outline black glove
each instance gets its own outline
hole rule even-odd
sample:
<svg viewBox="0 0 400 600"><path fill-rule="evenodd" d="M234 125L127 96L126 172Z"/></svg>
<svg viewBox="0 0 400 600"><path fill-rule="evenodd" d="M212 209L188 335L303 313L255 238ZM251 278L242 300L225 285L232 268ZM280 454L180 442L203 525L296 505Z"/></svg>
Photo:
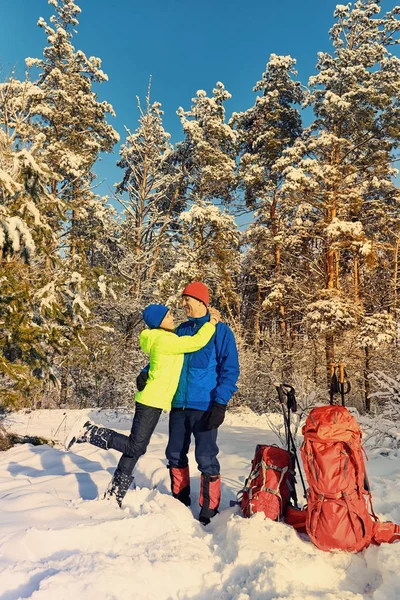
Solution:
<svg viewBox="0 0 400 600"><path fill-rule="evenodd" d="M146 384L148 377L148 372L146 371L141 371L138 376L137 375L136 382L137 388L139 392L143 391L146 385Z"/></svg>
<svg viewBox="0 0 400 600"><path fill-rule="evenodd" d="M210 411L209 416L206 422L206 430L211 430L216 429L223 423L225 416L226 409L226 405L215 402L212 406Z"/></svg>

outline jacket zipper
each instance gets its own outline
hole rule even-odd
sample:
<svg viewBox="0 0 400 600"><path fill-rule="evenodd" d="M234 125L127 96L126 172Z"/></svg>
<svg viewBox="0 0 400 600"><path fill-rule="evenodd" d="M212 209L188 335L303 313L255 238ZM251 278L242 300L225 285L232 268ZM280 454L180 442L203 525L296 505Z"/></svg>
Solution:
<svg viewBox="0 0 400 600"><path fill-rule="evenodd" d="M185 410L187 405L187 401L188 385L188 379L189 367L190 355L187 360L186 366L185 389L184 399L183 401L182 410Z"/></svg>
<svg viewBox="0 0 400 600"><path fill-rule="evenodd" d="M192 354L189 354L186 365L186 371L185 392L182 410L185 410L187 405L188 387L189 367L190 366L191 358ZM196 326L196 322L193 322L193 326L192 329L195 330ZM196 333L195 331L193 335Z"/></svg>

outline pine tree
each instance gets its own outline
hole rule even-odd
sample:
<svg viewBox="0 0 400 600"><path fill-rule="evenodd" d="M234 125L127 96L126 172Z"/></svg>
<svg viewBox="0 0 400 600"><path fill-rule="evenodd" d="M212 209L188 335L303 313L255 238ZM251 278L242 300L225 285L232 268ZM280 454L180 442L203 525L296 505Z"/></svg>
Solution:
<svg viewBox="0 0 400 600"><path fill-rule="evenodd" d="M77 328L85 328L84 324L92 314L89 307L92 301L96 303L96 292L101 271L92 268L97 222L92 216L101 212L104 206L92 189L95 176L93 168L101 152L110 152L119 137L111 125L107 123L107 115L115 115L110 103L99 100L92 87L109 79L101 68L101 59L94 57L88 57L80 50L75 49L73 42L81 8L71 0L48 0L54 8L54 14L50 19L50 24L40 17L38 24L46 33L48 44L44 49L43 58L26 58L27 67L35 67L39 73L37 83L42 95L41 101L35 107L35 127L43 136L43 158L60 177L51 181L49 187L53 196L59 198L61 209L52 227L57 234L57 240L50 248L52 256L62 257L53 273L55 289L68 291L64 295L64 314L68 315L75 327L75 334L70 342L80 344L83 352L87 346ZM57 361L63 364L61 375L61 403L66 394L68 361L66 356ZM64 349L67 355L70 351L70 345ZM54 261L47 265L50 270Z"/></svg>
<svg viewBox="0 0 400 600"><path fill-rule="evenodd" d="M287 232L287 244L303 249L298 268L308 280L308 289L316 290L304 316L312 330L325 336L327 366L336 359L335 344L346 331L362 327L363 320L381 312L380 296L387 293L390 281L386 276L382 283L385 289L371 297L368 290L371 280L370 269L380 269L387 260L386 247L399 215L399 195L393 181L393 162L400 135L398 94L400 81L399 59L389 52L390 46L397 43L399 6L380 18L379 1L358 0L353 7L338 5L335 12L336 22L330 32L335 54L319 53L318 74L310 79L311 93L308 103L314 107L315 121L277 163L286 178L281 191L281 203L284 207Z"/></svg>
<svg viewBox="0 0 400 600"><path fill-rule="evenodd" d="M246 285L245 290L246 296L251 295L252 299L248 306L251 314L246 315L246 320L254 322L254 346L259 348L262 314L265 320L278 319L283 336L287 335L286 288L290 283L290 278L282 272L280 219L278 200L278 193L282 184L283 174L274 168L276 161L281 157L284 150L292 145L302 132L301 116L297 107L304 99L304 94L299 83L292 78L297 74L295 67L296 61L289 56L279 56L272 54L260 81L254 87L255 92L262 91L262 96L257 97L254 106L242 113L233 115L231 121L238 137L237 143L239 154L238 177L243 190L246 207L256 211L254 221L245 233L244 240L248 248L244 265L246 272L245 279Z"/></svg>
<svg viewBox="0 0 400 600"><path fill-rule="evenodd" d="M189 281L200 280L209 285L212 291L212 304L227 313L234 328L239 332L240 304L237 289L237 285L241 264L241 259L238 228L233 217L210 202L199 206L195 205L180 215L181 225L181 237L175 253L176 262L173 268L163 275L159 282L159 286L161 298L176 304L180 299L180 295L183 288Z"/></svg>
<svg viewBox="0 0 400 600"><path fill-rule="evenodd" d="M175 244L171 248L171 266L159 280L160 297L171 302L176 302L182 288L188 281L200 278L213 289L220 307L227 311L233 323L240 311L236 287L240 264L238 231L233 219L226 211L222 211L215 205L220 202L227 204L233 201L236 185L235 169L236 149L235 144L236 134L225 121L225 111L224 104L231 96L225 89L222 83L218 81L211 98L207 96L205 91L199 89L189 112L180 107L177 113L180 118L184 134L184 140L178 143L171 157L178 174L177 194L182 198L181 207L188 209L180 214L180 228L177 232Z"/></svg>
<svg viewBox="0 0 400 600"><path fill-rule="evenodd" d="M173 150L169 141L170 136L164 129L162 123L163 112L159 103L151 103L149 86L145 110L141 109L140 101L138 106L140 114L139 126L133 134L128 129L128 136L120 151L120 159L117 164L124 172L123 179L116 187L116 197L123 207L123 219L120 229L120 250L117 262L118 272L129 285L131 297L140 298L144 282L149 286L157 270L163 252L171 243L171 237L176 229L176 219L183 207L180 186L182 179L178 170L172 163Z"/></svg>
<svg viewBox="0 0 400 600"><path fill-rule="evenodd" d="M43 159L43 135L34 131L30 120L35 103L41 100L41 90L28 81L20 82L12 78L0 84L0 286L0 386L2 394L2 401L6 404L20 405L29 402L39 390L44 373L51 374L52 370L48 349L54 336L55 324L41 309L43 292L50 284L46 263L49 258L49 249L55 242L55 235L52 228L54 217L60 209L58 200L48 190L49 182L59 177Z"/></svg>
<svg viewBox="0 0 400 600"><path fill-rule="evenodd" d="M56 359L57 354L65 358L76 343L86 349L82 334L91 311L89 305L95 298L102 273L93 257L96 252L94 230L97 226L95 216L103 205L91 191L94 177L93 166L102 151L110 151L119 137L106 120L107 114L113 114L112 106L105 102L99 102L92 86L108 79L101 69L101 61L93 57L88 58L73 47L72 40L80 8L70 0L49 0L56 10L49 26L42 18L38 23L46 32L48 40L43 59L27 59L28 67L34 66L40 71L36 84L10 82L3 88L2 125L2 144L6 149L2 167L3 196L1 237L3 260L24 270L24 276L12 277L7 265L7 297L26 303L14 310L24 315L27 323L34 323L33 330L26 325L22 336L22 326L14 319L12 323L7 322L9 340L18 338L17 351L10 354L16 365L23 366L26 377L33 372L38 376L58 375L58 363L68 361ZM19 111L14 118L13 108ZM23 289L18 287L19 279Z"/></svg>
<svg viewBox="0 0 400 600"><path fill-rule="evenodd" d="M236 186L235 169L236 150L235 143L236 137L235 133L229 125L225 123L225 111L224 104L231 96L222 83L218 81L210 99L203 90L197 91L191 109L185 112L181 106L176 113L180 118L185 137L183 141L177 144L174 160L180 168L184 178L181 187L185 192L186 199L191 204L200 204L207 201L220 201L227 204L232 201Z"/></svg>
<svg viewBox="0 0 400 600"><path fill-rule="evenodd" d="M41 17L38 22L39 27L43 28L47 37L48 45L44 50L43 58L26 58L27 67L36 67L39 72L37 84L42 93L42 102L35 107L39 120L36 124L37 129L45 136L44 147L44 159L54 171L60 174L61 180L52 182L52 193L62 199L64 209L57 230L63 229L65 248L73 255L80 251L77 246L82 239L75 230L79 225L78 221L85 218L85 205L93 199L88 191L93 179L92 169L101 152L110 152L120 137L106 120L108 114L115 115L111 105L104 101L100 102L92 88L95 83L101 83L109 79L101 69L101 59L94 57L87 58L81 50L75 50L72 42L81 9L71 0L48 0L55 7L55 14L50 18L51 26Z"/></svg>

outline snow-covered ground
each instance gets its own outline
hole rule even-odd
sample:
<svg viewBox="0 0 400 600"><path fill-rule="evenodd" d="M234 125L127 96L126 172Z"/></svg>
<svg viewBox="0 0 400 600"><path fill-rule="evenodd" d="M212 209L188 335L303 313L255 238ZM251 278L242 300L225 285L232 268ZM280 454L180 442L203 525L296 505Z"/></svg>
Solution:
<svg viewBox="0 0 400 600"><path fill-rule="evenodd" d="M220 458L223 479L221 513L205 528L196 521L199 478L191 452L192 508L187 508L171 497L164 453L167 440L167 415L163 415L146 455L140 459L136 469L136 489L129 490L122 511L112 503L100 499L119 458L119 454L83 444L66 453L61 444L80 411L53 410L10 414L4 423L9 430L25 435L39 435L58 441L55 446L18 445L0 455L0 600L32 599L37 600L265 600L279 599L296 600L398 600L400 596L400 543L371 547L359 554L322 552L287 525L266 520L259 514L250 519L242 518L237 507L228 507L248 474L256 443L277 443L266 418L247 412L229 415L219 432ZM373 490L375 510L382 519L400 522L400 451L375 449L369 451L368 470ZM85 411L91 419L127 433L131 424L130 413L111 411Z"/></svg>

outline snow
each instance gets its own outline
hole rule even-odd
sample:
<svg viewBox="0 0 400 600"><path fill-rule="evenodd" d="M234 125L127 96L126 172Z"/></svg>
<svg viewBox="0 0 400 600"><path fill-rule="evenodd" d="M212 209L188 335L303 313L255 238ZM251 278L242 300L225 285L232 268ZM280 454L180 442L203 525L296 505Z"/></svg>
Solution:
<svg viewBox="0 0 400 600"><path fill-rule="evenodd" d="M0 168L0 182L6 193L10 194L11 195L17 191L23 190L22 189L22 185L16 182L7 172Z"/></svg>
<svg viewBox="0 0 400 600"><path fill-rule="evenodd" d="M168 415L164 413L146 453L136 467L136 489L129 490L122 509L101 498L119 458L118 452L101 450L87 444L76 446L67 454L60 443L78 416L86 415L97 422L126 433L130 430L132 415L126 411L40 410L12 413L4 421L6 428L22 435L39 435L56 440L55 446L18 445L0 455L0 599L68 600L72 598L90 600L173 600L271 600L277 598L291 600L393 600L400 597L400 578L398 574L400 543L371 547L359 554L322 552L287 525L266 520L260 514L246 520L241 516L238 507L228 507L248 474L256 443L277 443L268 423L279 423L279 415L256 415L250 412L229 413L219 433L222 491L221 511L205 529L197 520L199 477L191 447L192 507L187 508L171 497L164 453L167 440ZM370 452L368 467L374 497L375 510L387 519L400 520L400 454L398 450L376 449Z"/></svg>
<svg viewBox="0 0 400 600"><path fill-rule="evenodd" d="M187 211L182 212L180 215L180 220L189 224L196 222L202 225L212 224L218 227L236 229L234 217L225 212L221 212L220 208L210 203L206 203L205 206L198 206L194 205Z"/></svg>
<svg viewBox="0 0 400 600"><path fill-rule="evenodd" d="M350 222L341 220L335 217L331 222L326 228L327 233L332 237L337 237L341 235L348 235L354 237L358 237L362 236L363 232L363 226L360 221Z"/></svg>
<svg viewBox="0 0 400 600"><path fill-rule="evenodd" d="M51 309L53 304L57 304L57 299L55 287L55 282L51 281L45 286L37 291L35 295L36 298L40 299L40 303L39 308L40 312L45 308Z"/></svg>
<svg viewBox="0 0 400 600"><path fill-rule="evenodd" d="M24 208L33 216L35 225L39 225L43 227L43 228L47 230L51 230L50 226L42 220L42 216L40 212L32 200L27 200L24 205Z"/></svg>
<svg viewBox="0 0 400 600"><path fill-rule="evenodd" d="M87 318L91 313L90 309L86 306L81 295L78 292L75 297L72 303L73 307L79 307L84 314L85 314Z"/></svg>
<svg viewBox="0 0 400 600"><path fill-rule="evenodd" d="M6 231L14 252L18 252L21 248L21 241L23 244L27 252L32 257L35 253L35 244L31 234L26 224L18 217L13 216L8 218L5 222L4 220L2 224Z"/></svg>
<svg viewBox="0 0 400 600"><path fill-rule="evenodd" d="M103 298L106 296L107 286L107 284L106 279L104 275L100 275L97 282L97 285Z"/></svg>

